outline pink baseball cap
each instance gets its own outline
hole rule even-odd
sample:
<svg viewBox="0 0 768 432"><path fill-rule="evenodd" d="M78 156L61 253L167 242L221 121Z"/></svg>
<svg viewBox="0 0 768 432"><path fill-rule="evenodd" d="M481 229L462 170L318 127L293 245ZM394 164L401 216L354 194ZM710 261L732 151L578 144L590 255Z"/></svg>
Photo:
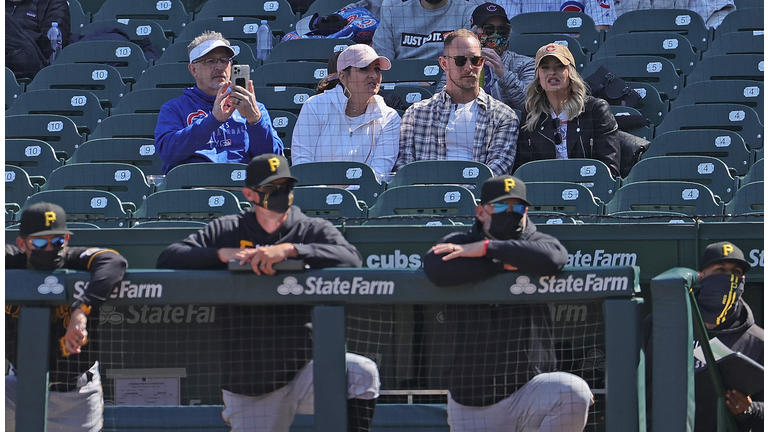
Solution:
<svg viewBox="0 0 768 432"><path fill-rule="evenodd" d="M373 48L365 44L355 44L342 51L337 60L337 70L341 71L351 66L361 68L366 67L375 61L380 60L380 70L389 70L391 67L391 62L387 57L378 55Z"/></svg>

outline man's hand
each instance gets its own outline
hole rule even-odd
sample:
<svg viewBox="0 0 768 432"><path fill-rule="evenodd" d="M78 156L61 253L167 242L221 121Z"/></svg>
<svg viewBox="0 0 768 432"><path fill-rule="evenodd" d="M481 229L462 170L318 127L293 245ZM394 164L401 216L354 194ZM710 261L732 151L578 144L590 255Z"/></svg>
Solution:
<svg viewBox="0 0 768 432"><path fill-rule="evenodd" d="M248 89L236 85L232 85L232 89L229 98L235 109L239 111L241 115L247 119L248 123L252 125L258 122L261 118L261 113L258 107L252 81L249 80Z"/></svg>
<svg viewBox="0 0 768 432"><path fill-rule="evenodd" d="M750 397L745 395L738 391L734 390L730 390L726 392L726 404L730 410L734 415L739 415L744 413L750 408L752 401Z"/></svg>
<svg viewBox="0 0 768 432"><path fill-rule="evenodd" d="M462 257L481 257L485 255L485 247L483 241L466 244L453 244L449 243L445 244L438 244L432 247L431 251L437 255L448 254L441 258L444 261L448 261L455 258Z"/></svg>
<svg viewBox="0 0 768 432"><path fill-rule="evenodd" d="M233 259L239 260L241 265L250 262L254 272L258 275L266 274L273 275L277 272L273 269L273 265L288 258L296 257L298 253L293 245L289 243L253 248L238 249L236 248L223 248L218 250L219 259L223 262L227 262Z"/></svg>
<svg viewBox="0 0 768 432"><path fill-rule="evenodd" d="M223 122L229 119L236 108L233 104L229 90L231 82L226 83L222 84L218 92L215 100L213 104L213 109L212 114L218 121Z"/></svg>
<svg viewBox="0 0 768 432"><path fill-rule="evenodd" d="M87 339L88 333L86 328L87 324L87 316L80 308L72 310L68 327L65 336L63 337L64 343L64 347L68 354L79 354L81 351L81 347L87 343Z"/></svg>
<svg viewBox="0 0 768 432"><path fill-rule="evenodd" d="M507 71L506 67L503 62L501 58L494 49L488 48L482 48L481 52L486 62L498 77L502 77Z"/></svg>

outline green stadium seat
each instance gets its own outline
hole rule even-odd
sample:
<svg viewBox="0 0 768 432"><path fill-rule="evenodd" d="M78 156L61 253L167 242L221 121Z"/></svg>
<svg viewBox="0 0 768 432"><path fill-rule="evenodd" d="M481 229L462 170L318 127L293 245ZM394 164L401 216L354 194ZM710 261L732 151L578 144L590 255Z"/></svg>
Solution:
<svg viewBox="0 0 768 432"><path fill-rule="evenodd" d="M325 78L328 74L327 63L313 62L292 62L289 66L279 63L267 63L258 68L251 76L253 82L255 87L270 87L289 86L306 87L314 90L321 79Z"/></svg>
<svg viewBox="0 0 768 432"><path fill-rule="evenodd" d="M546 34L517 34L513 33L509 35L509 51L534 58L539 48L550 43L558 43L564 45L569 48L574 58L576 71L581 72L590 60L591 54L583 49L578 39L569 35L552 33Z"/></svg>
<svg viewBox="0 0 768 432"><path fill-rule="evenodd" d="M22 207L22 212L30 206L39 202L46 202L59 205L67 212L68 227L70 222L83 222L93 224L101 228L128 228L130 213L125 211L119 198L110 192L99 190L55 190L41 191L31 196Z"/></svg>
<svg viewBox="0 0 768 432"><path fill-rule="evenodd" d="M750 167L751 159L751 154L745 145L744 140L738 133L726 130L708 129L698 130L681 130L665 132L656 136L643 156L645 158L660 156L698 155L715 157L721 160L737 175L744 175Z"/></svg>
<svg viewBox="0 0 768 432"><path fill-rule="evenodd" d="M166 63L156 65L148 69L132 87L133 91L145 89L167 88L182 89L196 86L196 80L189 72L188 67L188 63Z"/></svg>
<svg viewBox="0 0 768 432"><path fill-rule="evenodd" d="M714 38L715 40L722 36L730 33L741 32L751 33L764 31L764 2L759 0L759 9L737 7L737 9L727 14L720 25L714 30Z"/></svg>
<svg viewBox="0 0 768 432"><path fill-rule="evenodd" d="M69 89L47 89L23 92L13 105L6 111L6 115L31 114L54 114L66 116L76 123L79 133L89 133L94 130L101 120L107 116L107 111L103 110L98 97L89 91Z"/></svg>
<svg viewBox="0 0 768 432"><path fill-rule="evenodd" d="M530 221L537 225L574 225L583 224L583 221L578 220L562 212L536 211L529 210L527 214Z"/></svg>
<svg viewBox="0 0 768 432"><path fill-rule="evenodd" d="M205 18L197 16L195 20L188 24L182 33L177 39L190 41L205 31L211 30L219 32L231 42L233 39L242 41L251 48L252 53L257 53L257 30L260 23L260 19L242 17L224 18Z"/></svg>
<svg viewBox="0 0 768 432"><path fill-rule="evenodd" d="M208 221L226 215L238 214L242 211L237 197L230 191L215 189L175 189L159 191L149 195L142 205L137 210L135 216L137 220L134 226L140 226L149 221L141 219L175 220L189 220Z"/></svg>
<svg viewBox="0 0 768 432"><path fill-rule="evenodd" d="M658 126L663 120L666 115L669 111L670 100L663 100L658 90L651 83L643 83L633 82L629 85L641 95L642 99L636 104L634 108L641 112L654 126Z"/></svg>
<svg viewBox="0 0 768 432"><path fill-rule="evenodd" d="M467 188L479 197L480 186L488 179L494 176L488 165L475 161L451 160L424 160L412 162L401 167L389 183L387 188L409 185L459 185Z"/></svg>
<svg viewBox="0 0 768 432"><path fill-rule="evenodd" d="M166 50L156 62L155 65L170 63L182 63L188 66L189 62L188 46L192 39L187 39L183 40L177 39ZM240 40L234 39L228 39L232 48L236 54L233 60L233 64L249 64L253 69L260 65L261 61L256 59L251 47L246 43Z"/></svg>
<svg viewBox="0 0 768 432"><path fill-rule="evenodd" d="M298 39L285 41L277 44L265 62L266 63L305 62L312 62L327 63L331 55L335 52L341 51L356 43L348 39L322 38L316 38L314 39Z"/></svg>
<svg viewBox="0 0 768 432"><path fill-rule="evenodd" d="M702 58L707 58L715 56L737 54L764 54L764 34L756 32L734 32L724 34L714 39L709 48L706 52L702 53Z"/></svg>
<svg viewBox="0 0 768 432"><path fill-rule="evenodd" d="M150 63L139 46L129 41L105 40L93 40L89 41L81 41L73 44L67 45L53 63L54 64L90 63L105 64L112 66L117 70L124 81L131 83L136 82L143 72L150 67Z"/></svg>
<svg viewBox="0 0 768 432"><path fill-rule="evenodd" d="M259 87L255 86L254 91L258 101L264 104L270 111L273 109L291 112L298 115L304 102L315 94L315 90L304 87L295 87L291 86L285 87Z"/></svg>
<svg viewBox="0 0 768 432"><path fill-rule="evenodd" d="M610 29L610 37L619 34L627 33L672 32L686 36L694 49L698 52L707 51L711 37L702 17L693 11L685 9L649 9L647 10L634 10L623 14L617 17Z"/></svg>
<svg viewBox="0 0 768 432"><path fill-rule="evenodd" d="M51 145L59 158L68 158L84 140L84 136L78 132L76 124L69 118L61 115L51 114L22 114L20 115L6 115L5 120L5 138L24 138L44 141Z"/></svg>
<svg viewBox="0 0 768 432"><path fill-rule="evenodd" d="M695 220L692 216L677 212L657 211L622 211L616 212L609 215L604 215L600 223L619 224L656 223L676 224L683 223L695 223Z"/></svg>
<svg viewBox="0 0 768 432"><path fill-rule="evenodd" d="M326 162L313 162L295 165L291 166L291 174L298 179L297 186L319 186L340 188L348 190L359 200L363 201L366 207L371 207L375 204L378 197L385 189L385 184L380 183L371 167L361 162L349 161L330 161Z"/></svg>
<svg viewBox="0 0 768 432"><path fill-rule="evenodd" d="M56 169L47 178L47 182L42 186L41 191L65 190L98 190L110 192L119 198L124 207L132 205L134 210L139 207L145 198L151 193L151 189L146 180L144 173L137 166L120 163L77 163L65 165Z"/></svg>
<svg viewBox="0 0 768 432"><path fill-rule="evenodd" d="M195 17L196 20L201 19L232 17L241 17L256 23L258 25L262 19L267 20L273 35L281 36L294 30L298 17L292 9L287 0L261 0L244 2L240 0L208 0L201 10Z"/></svg>
<svg viewBox="0 0 768 432"><path fill-rule="evenodd" d="M672 108L676 108L687 105L712 104L717 104L724 103L745 105L754 109L762 123L763 119L764 103L763 87L763 83L758 81L744 80L718 80L716 81L701 81L690 84L685 87L678 97L672 104Z"/></svg>
<svg viewBox="0 0 768 432"><path fill-rule="evenodd" d="M134 113L130 114L118 114L112 115L102 120L93 133L88 136L88 140L104 138L147 138L154 139L154 133L157 123L158 114L154 113Z"/></svg>
<svg viewBox="0 0 768 432"><path fill-rule="evenodd" d="M5 165L5 203L6 211L10 210L16 214L29 197L38 192L38 185L32 183L27 172L21 168L11 165Z"/></svg>
<svg viewBox="0 0 768 432"><path fill-rule="evenodd" d="M107 0L69 0L70 4L74 1L74 2L78 2L81 6L82 10L86 13L90 14L91 16L96 13L105 2Z"/></svg>
<svg viewBox="0 0 768 432"><path fill-rule="evenodd" d="M120 74L114 67L104 64L78 63L57 63L41 69L27 88L28 91L53 89L87 90L97 96L102 108L107 109L115 106L118 102L129 90L128 85L124 83Z"/></svg>
<svg viewBox="0 0 768 432"><path fill-rule="evenodd" d="M145 89L132 91L122 98L120 102L115 108L111 110L111 115L122 114L147 113L158 114L162 105L169 100L181 96L182 92L182 88L157 88L153 89Z"/></svg>
<svg viewBox="0 0 768 432"><path fill-rule="evenodd" d="M527 183L532 182L549 182L553 181L575 183L582 185L589 189L593 196L604 202L609 202L619 187L621 180L613 178L608 167L602 161L591 159L552 159L526 162L512 174Z"/></svg>
<svg viewBox="0 0 768 432"><path fill-rule="evenodd" d="M348 223L356 224L360 224L362 219L366 216L367 208L363 202L357 200L356 196L350 190L333 187L305 186L303 187L295 187L293 204L298 206L302 212L310 216L328 219L335 223L341 224L347 222L343 219L350 218L354 219Z"/></svg>
<svg viewBox="0 0 768 432"><path fill-rule="evenodd" d="M666 116L663 122L656 129L657 136L666 132L676 130L703 129L721 129L734 131L740 134L749 148L755 150L763 147L763 126L756 112L749 106L733 104L711 104L707 105L688 105L673 109Z"/></svg>
<svg viewBox="0 0 768 432"><path fill-rule="evenodd" d="M5 108L6 110L12 105L15 100L20 94L24 92L24 85L17 82L16 78L14 74L10 69L6 67L5 70Z"/></svg>
<svg viewBox="0 0 768 432"><path fill-rule="evenodd" d="M760 54L729 54L727 55L719 55L705 58L699 63L691 74L687 77L686 84L689 85L696 82L710 80L747 80L764 81L764 56Z"/></svg>
<svg viewBox="0 0 768 432"><path fill-rule="evenodd" d="M741 180L740 184L742 187L748 184L759 181L764 181L764 159L760 159L752 165L747 173Z"/></svg>
<svg viewBox="0 0 768 432"><path fill-rule="evenodd" d="M173 168L169 171L161 184L157 186L156 191L179 189L208 188L232 191L238 194L245 186L246 170L247 164L235 163L194 163L180 165Z"/></svg>
<svg viewBox="0 0 768 432"><path fill-rule="evenodd" d="M437 59L406 59L404 60L391 60L392 65L391 69L382 72L382 83L429 83L431 84L424 86L434 94L437 84L441 77L442 72Z"/></svg>
<svg viewBox="0 0 768 432"><path fill-rule="evenodd" d="M520 14L513 17L510 21L514 33L522 35L531 34L563 34L577 37L582 48L593 54L597 52L603 39L601 33L596 27L593 20L589 15L579 12L572 12L559 11L555 12L537 12Z"/></svg>
<svg viewBox="0 0 768 432"><path fill-rule="evenodd" d="M604 211L602 202L593 195L589 188L582 184L556 181L547 181L545 182L526 182L526 193L531 204L528 211L534 211L540 214L544 212L554 215L566 215L582 222L597 222Z"/></svg>
<svg viewBox="0 0 768 432"><path fill-rule="evenodd" d="M141 46L144 39L148 39L157 52L161 54L167 49L171 42L165 34L162 26L156 21L149 19L103 19L89 24L83 29L81 34L85 35L101 27L115 28L119 29L129 36L129 40L137 45Z"/></svg>
<svg viewBox="0 0 768 432"><path fill-rule="evenodd" d="M639 55L637 56L617 56L594 58L584 69L582 75L587 77L596 72L599 67L603 65L630 84L634 82L650 84L657 89L663 98L675 100L684 85L684 78L678 74L674 65L664 57Z"/></svg>
<svg viewBox="0 0 768 432"><path fill-rule="evenodd" d="M133 0L129 1L121 0L107 0L93 15L92 22L108 20L142 19L155 21L160 24L166 34L173 37L179 36L184 28L192 19L192 15L187 13L183 5L180 0L165 0L161 1L151 0Z"/></svg>
<svg viewBox="0 0 768 432"><path fill-rule="evenodd" d="M135 166L141 170L145 176L154 175L163 175L162 168L162 161L155 150L155 144L152 138L105 138L90 140L82 144L66 162L68 164L97 163L123 163Z"/></svg>
<svg viewBox="0 0 768 432"><path fill-rule="evenodd" d="M378 94L383 97L388 94L394 95L400 99L403 104L403 108L406 109L417 102L431 98L434 93L427 88L422 86L400 85L392 83L383 83L381 86Z"/></svg>
<svg viewBox="0 0 768 432"><path fill-rule="evenodd" d="M764 7L764 0L734 0L734 3L737 9L737 10L742 9L754 8L763 9Z"/></svg>
<svg viewBox="0 0 768 432"><path fill-rule="evenodd" d="M613 35L609 31L608 36L592 59L593 61L599 58L615 56L619 57L643 55L663 57L670 60L680 75L689 75L699 60L699 54L694 51L690 43L686 37L677 33L668 32L624 33Z"/></svg>
<svg viewBox="0 0 768 432"><path fill-rule="evenodd" d="M743 186L738 190L731 201L726 205L725 212L727 221L763 221L765 196L764 193L764 181L756 181Z"/></svg>
<svg viewBox="0 0 768 432"><path fill-rule="evenodd" d="M91 12L85 13L80 3L76 0L68 0L70 16L70 30L71 34L84 34L83 30L91 21Z"/></svg>
<svg viewBox="0 0 768 432"><path fill-rule="evenodd" d="M651 141L653 138L654 130L654 126L652 123L646 126L641 126L639 127L623 129L621 123L619 123L620 129L639 137ZM641 112L634 108L623 106L611 105L610 108L612 113L618 122L620 122L622 117L635 115L645 117Z"/></svg>
<svg viewBox="0 0 768 432"><path fill-rule="evenodd" d="M394 224L421 225L450 225L456 222L470 224L474 222L476 215L475 209L477 204L473 192L463 186L451 185L433 185L410 185L391 187L380 195L375 205L368 210L369 221L365 225Z"/></svg>
<svg viewBox="0 0 768 432"><path fill-rule="evenodd" d="M697 183L681 181L648 181L644 182L636 182L624 185L619 189L614 197L605 207L605 215L611 215L618 212L632 211L655 212L675 212L698 217L708 221L720 221L722 217L723 205L717 202L711 190L705 186Z"/></svg>
<svg viewBox="0 0 768 432"><path fill-rule="evenodd" d="M40 140L30 139L5 139L5 164L17 166L23 169L31 176L37 176L47 178L53 170L61 166L63 161L58 158L50 144Z"/></svg>
<svg viewBox="0 0 768 432"><path fill-rule="evenodd" d="M306 11L296 10L301 8L295 8L295 12L299 13L302 17L311 16L315 13L319 13L320 16L324 17L333 13L350 4L348 0L314 0L308 7Z"/></svg>
<svg viewBox="0 0 768 432"><path fill-rule="evenodd" d="M644 158L632 168L629 174L622 182L622 187L634 182L647 181L686 181L698 183L708 187L722 202L730 201L736 189L737 181L732 177L726 164L719 159L708 156L694 156L663 156Z"/></svg>

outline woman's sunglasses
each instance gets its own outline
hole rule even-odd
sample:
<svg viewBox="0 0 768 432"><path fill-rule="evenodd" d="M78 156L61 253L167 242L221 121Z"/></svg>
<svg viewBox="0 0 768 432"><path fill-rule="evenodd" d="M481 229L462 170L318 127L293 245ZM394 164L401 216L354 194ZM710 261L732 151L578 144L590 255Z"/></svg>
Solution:
<svg viewBox="0 0 768 432"><path fill-rule="evenodd" d="M504 36L509 35L511 31L511 25L507 24L503 24L498 26L496 26L489 24L482 26L483 34L487 35L491 35L495 33Z"/></svg>
<svg viewBox="0 0 768 432"><path fill-rule="evenodd" d="M505 212L510 208L510 204L506 201L497 202L492 204L495 213L501 213ZM524 214L527 207L525 204L519 203L511 204L513 212L520 214Z"/></svg>
<svg viewBox="0 0 768 432"><path fill-rule="evenodd" d="M40 250L45 249L49 243L55 248L60 248L65 244L66 240L66 236L57 236L50 239L44 238L32 238L30 241L33 249Z"/></svg>
<svg viewBox="0 0 768 432"><path fill-rule="evenodd" d="M445 56L445 57L453 59L456 66L463 67L467 62L469 60L473 66L480 66L484 64L485 58L481 56Z"/></svg>

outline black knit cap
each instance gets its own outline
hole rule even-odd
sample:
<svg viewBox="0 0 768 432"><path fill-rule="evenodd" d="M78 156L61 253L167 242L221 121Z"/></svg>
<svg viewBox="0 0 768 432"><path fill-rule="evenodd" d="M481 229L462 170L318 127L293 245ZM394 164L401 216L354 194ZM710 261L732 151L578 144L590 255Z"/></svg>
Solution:
<svg viewBox="0 0 768 432"><path fill-rule="evenodd" d="M747 273L751 267L749 263L745 260L743 252L736 246L729 242L725 241L708 245L701 259L699 270L700 271L709 266L724 261L733 261L740 265L744 273Z"/></svg>
<svg viewBox="0 0 768 432"><path fill-rule="evenodd" d="M285 178L297 182L297 178L291 176L288 162L283 156L275 154L269 153L254 157L249 163L246 170L246 187L253 188L257 188L263 186L281 178Z"/></svg>
<svg viewBox="0 0 768 432"><path fill-rule="evenodd" d="M21 217L20 232L20 237L53 235L60 234L73 234L67 229L66 220L66 214L63 208L55 204L44 202L40 202L30 206L23 212Z"/></svg>
<svg viewBox="0 0 768 432"><path fill-rule="evenodd" d="M481 187L481 205L490 204L510 198L516 198L521 200L530 206L526 198L526 187L522 180L510 175L501 175L487 180Z"/></svg>

